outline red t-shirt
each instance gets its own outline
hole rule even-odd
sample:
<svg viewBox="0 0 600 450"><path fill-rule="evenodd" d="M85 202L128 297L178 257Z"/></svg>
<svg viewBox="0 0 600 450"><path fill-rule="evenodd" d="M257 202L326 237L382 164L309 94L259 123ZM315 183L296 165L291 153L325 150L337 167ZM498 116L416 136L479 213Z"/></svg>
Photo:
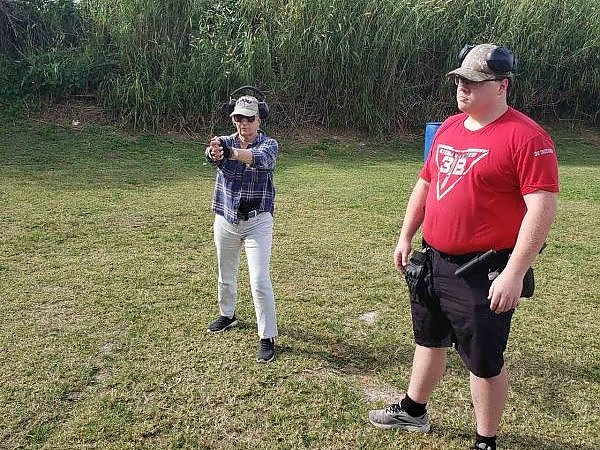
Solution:
<svg viewBox="0 0 600 450"><path fill-rule="evenodd" d="M552 139L535 121L510 107L507 112L495 121L476 131L470 131L463 126L467 114L460 114L449 117L440 127L433 141L428 159L419 176L430 184L426 202L423 226L423 237L432 247L449 254L462 254L493 249L498 250L514 247L526 207L523 196L539 190L558 192L558 163Z"/></svg>

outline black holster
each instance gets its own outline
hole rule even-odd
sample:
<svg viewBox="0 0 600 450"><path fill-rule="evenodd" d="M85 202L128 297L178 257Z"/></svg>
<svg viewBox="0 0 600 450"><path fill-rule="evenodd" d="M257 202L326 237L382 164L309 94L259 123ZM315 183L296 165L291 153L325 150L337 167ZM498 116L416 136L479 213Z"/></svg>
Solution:
<svg viewBox="0 0 600 450"><path fill-rule="evenodd" d="M432 251L429 247L425 247L419 250L415 250L412 254L406 267L405 276L412 302L413 301L426 305L430 305L434 302L435 298L433 291L433 279L432 256Z"/></svg>
<svg viewBox="0 0 600 450"><path fill-rule="evenodd" d="M531 266L527 271L524 277L523 281L523 285L521 295L521 297L530 298L533 296L535 287L534 272Z"/></svg>

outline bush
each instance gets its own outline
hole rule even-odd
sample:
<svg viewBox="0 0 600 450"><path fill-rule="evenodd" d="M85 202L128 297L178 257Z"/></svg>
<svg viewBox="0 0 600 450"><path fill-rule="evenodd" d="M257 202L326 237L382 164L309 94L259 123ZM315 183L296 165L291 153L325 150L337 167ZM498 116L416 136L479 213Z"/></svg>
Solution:
<svg viewBox="0 0 600 450"><path fill-rule="evenodd" d="M97 91L102 73L98 70L103 66L99 61L88 55L81 53L74 49L56 49L29 55L25 62L25 67L22 71L21 91L26 95L48 98L52 100L63 100L74 94L84 94Z"/></svg>
<svg viewBox="0 0 600 450"><path fill-rule="evenodd" d="M456 52L466 43L498 42L514 50L521 63L513 97L514 105L534 117L597 124L600 111L600 16L595 0L508 0L466 1L426 0L383 2L372 0L321 0L307 1L203 0L87 0L74 4L72 0L38 0L29 17L40 22L39 30L46 30L34 40L15 33L20 53L23 93L59 99L82 90L96 92L102 105L135 128L156 130L165 126L198 127L214 121L213 111L240 85L253 84L267 91L275 120L350 127L376 132L421 126L426 120L439 120L454 111L453 86L445 80L445 73L457 66ZM4 54L11 59L10 53L3 44Z"/></svg>

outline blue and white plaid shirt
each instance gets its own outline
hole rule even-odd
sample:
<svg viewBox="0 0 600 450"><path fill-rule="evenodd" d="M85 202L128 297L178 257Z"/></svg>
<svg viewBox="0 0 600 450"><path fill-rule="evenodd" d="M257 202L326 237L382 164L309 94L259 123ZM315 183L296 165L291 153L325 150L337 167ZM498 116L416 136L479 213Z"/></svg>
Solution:
<svg viewBox="0 0 600 450"><path fill-rule="evenodd" d="M279 145L276 140L268 137L260 130L256 141L246 148L253 153L253 162L250 166L239 161L224 158L214 163L216 167L216 179L212 206L212 210L217 214L222 216L229 222L233 224L238 223L238 211L241 203L255 205L258 211L274 213L274 206L275 190L273 180L273 172L275 168ZM229 147L241 148L238 133L221 137Z"/></svg>

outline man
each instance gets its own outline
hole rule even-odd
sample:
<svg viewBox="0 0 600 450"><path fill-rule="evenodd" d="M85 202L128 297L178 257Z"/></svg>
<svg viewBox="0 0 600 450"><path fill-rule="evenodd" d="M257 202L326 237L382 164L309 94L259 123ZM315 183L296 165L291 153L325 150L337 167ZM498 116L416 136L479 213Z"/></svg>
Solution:
<svg viewBox="0 0 600 450"><path fill-rule="evenodd" d="M231 135L212 138L205 154L208 160L215 165L217 173L212 208L215 213L214 234L218 264L218 301L220 316L208 326L208 332L217 333L229 329L237 324L235 313L237 298L237 274L242 246L244 244L247 257L251 288L260 340L256 360L262 363L271 362L275 356L275 340L277 329L274 295L270 277L270 261L273 230L273 219L275 192L273 178L279 144L260 130L261 120L258 100L251 96L243 96L236 100L231 117L237 132Z"/></svg>
<svg viewBox="0 0 600 450"><path fill-rule="evenodd" d="M524 277L543 245L555 216L557 206L558 176L557 158L551 138L539 125L507 104L507 95L515 67L514 55L507 49L490 43L463 48L461 67L448 73L457 85L456 97L460 114L448 118L441 126L432 143L432 149L409 199L400 235L394 254L395 267L402 272L406 271L413 237L422 223L423 238L430 250L433 292L431 301L423 302L411 294L411 306L416 347L408 390L401 402L369 413L369 421L376 426L426 432L431 428L426 407L433 390L442 377L446 366L446 348L454 345L470 374L470 386L476 422L474 450L496 450L496 435L505 403L508 387L508 377L503 358L513 313L520 300ZM461 276L454 275L456 268L489 250L497 252L492 260Z"/></svg>

